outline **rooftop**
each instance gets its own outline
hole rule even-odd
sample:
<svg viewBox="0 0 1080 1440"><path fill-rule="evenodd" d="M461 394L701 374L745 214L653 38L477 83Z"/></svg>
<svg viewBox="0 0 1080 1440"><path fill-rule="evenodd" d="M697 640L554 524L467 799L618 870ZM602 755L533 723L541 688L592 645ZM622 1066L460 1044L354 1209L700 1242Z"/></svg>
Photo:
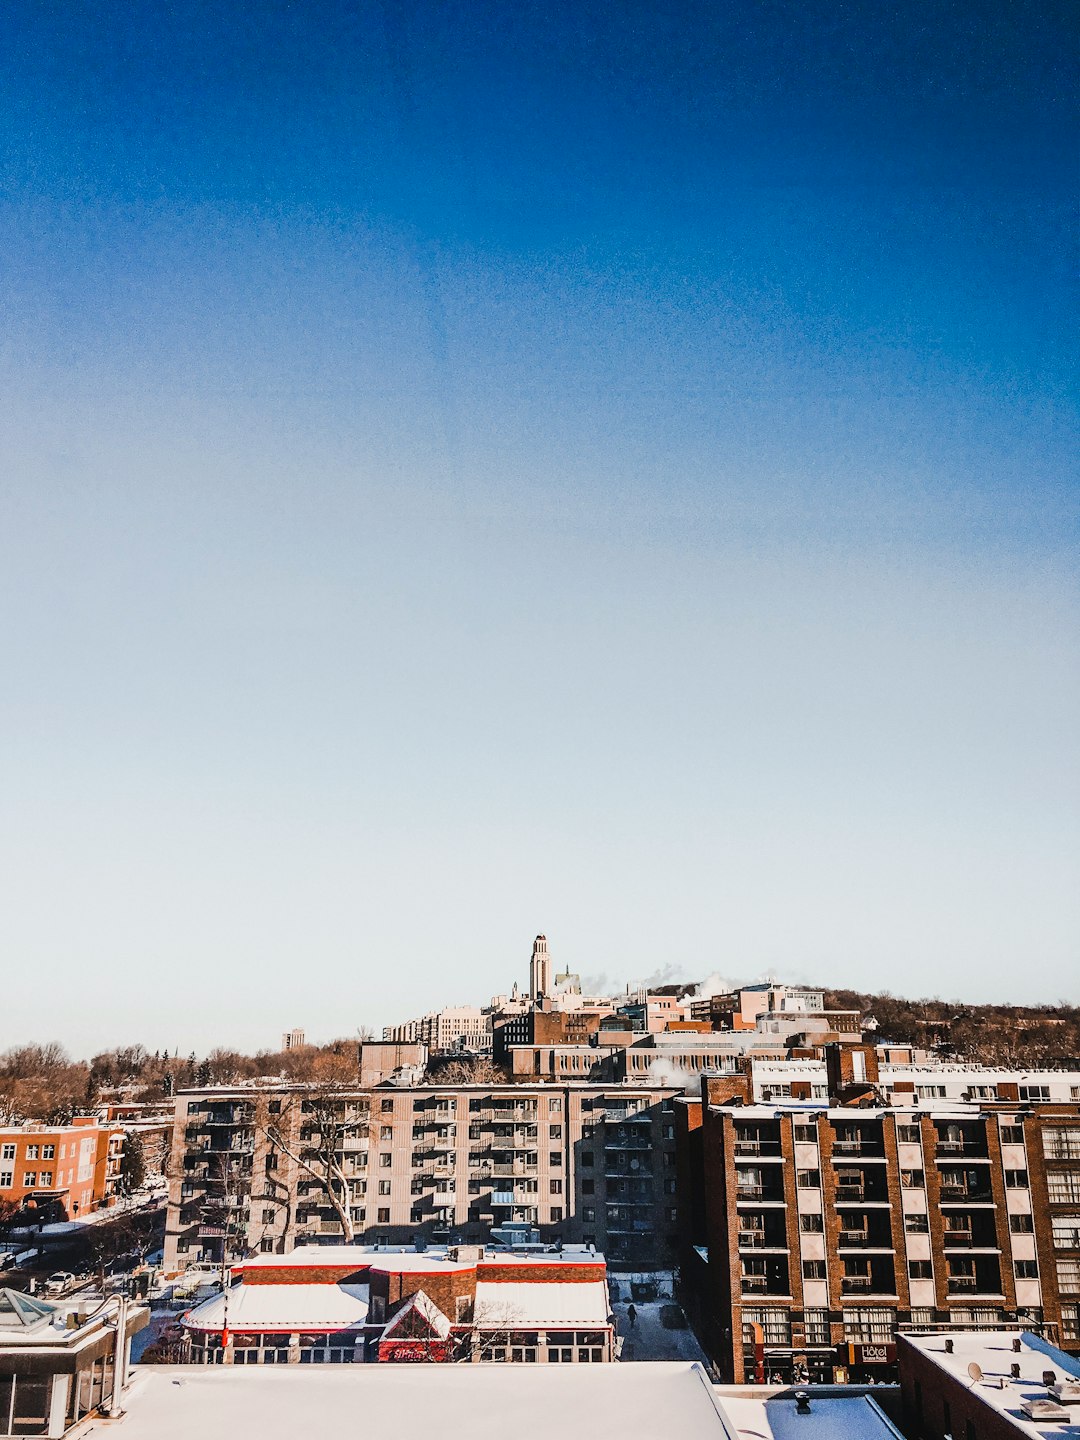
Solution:
<svg viewBox="0 0 1080 1440"><path fill-rule="evenodd" d="M551 1434L579 1435L586 1426L591 1440L656 1440L659 1435L686 1440L895 1440L897 1433L869 1398L859 1395L812 1398L810 1415L795 1415L796 1402L789 1394L713 1387L699 1364L657 1362L645 1365L405 1365L241 1367L139 1367L125 1399L126 1415L120 1422L93 1422L87 1434L115 1427L120 1440L232 1440L237 1435L256 1434L263 1440L290 1440L310 1432L312 1415L318 1415L320 1434L354 1435L361 1415L365 1433L392 1432L397 1440L505 1440L509 1416L516 1440L550 1440Z"/></svg>
<svg viewBox="0 0 1080 1440"><path fill-rule="evenodd" d="M349 1245L314 1245L298 1247L286 1255L261 1254L241 1261L232 1267L234 1275L261 1269L327 1269L350 1267L357 1270L368 1268L385 1273L412 1273L425 1274L460 1272L493 1265L526 1267L531 1270L544 1266L563 1267L575 1265L594 1267L604 1265L604 1256L585 1247L567 1246L560 1250L517 1252L486 1247L482 1256L451 1258L446 1248L434 1247L420 1251L414 1249Z"/></svg>
<svg viewBox="0 0 1080 1440"><path fill-rule="evenodd" d="M1067 1405L1068 1419L1063 1423L1031 1418L1021 1409L1026 1402L1051 1399L1043 1374L1053 1371L1057 1381L1080 1381L1080 1362L1030 1332L950 1330L949 1334L901 1334L901 1342L921 1353L998 1414L1008 1416L1017 1434L1041 1439L1052 1436L1065 1440L1080 1438L1080 1400ZM1014 1364L1019 1370L1019 1377L1011 1375ZM951 1341L951 1352L946 1350L946 1340Z"/></svg>

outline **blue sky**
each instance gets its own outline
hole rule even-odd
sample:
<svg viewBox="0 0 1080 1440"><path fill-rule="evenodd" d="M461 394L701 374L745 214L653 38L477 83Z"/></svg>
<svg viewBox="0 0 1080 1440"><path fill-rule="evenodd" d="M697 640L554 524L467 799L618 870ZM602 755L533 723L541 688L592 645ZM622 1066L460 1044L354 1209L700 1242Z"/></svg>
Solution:
<svg viewBox="0 0 1080 1440"><path fill-rule="evenodd" d="M591 975L761 973L980 999L1078 999L1077 542L1073 16L1065 4L416 4L115 7L13 3L0 22L0 385L0 864L2 868L0 1045L55 1035L79 1051L136 1037L155 1045L270 1044L288 1024L322 1037L503 989L524 975L532 934L546 930L556 959Z"/></svg>

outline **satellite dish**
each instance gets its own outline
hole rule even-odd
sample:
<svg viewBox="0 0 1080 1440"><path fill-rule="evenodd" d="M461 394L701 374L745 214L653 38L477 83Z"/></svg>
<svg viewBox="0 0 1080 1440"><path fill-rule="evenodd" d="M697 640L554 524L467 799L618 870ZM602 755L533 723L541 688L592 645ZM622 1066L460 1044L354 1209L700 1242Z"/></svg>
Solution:
<svg viewBox="0 0 1080 1440"><path fill-rule="evenodd" d="M972 1361L967 1368L967 1373L974 1384L982 1379L983 1375L982 1367L977 1362Z"/></svg>

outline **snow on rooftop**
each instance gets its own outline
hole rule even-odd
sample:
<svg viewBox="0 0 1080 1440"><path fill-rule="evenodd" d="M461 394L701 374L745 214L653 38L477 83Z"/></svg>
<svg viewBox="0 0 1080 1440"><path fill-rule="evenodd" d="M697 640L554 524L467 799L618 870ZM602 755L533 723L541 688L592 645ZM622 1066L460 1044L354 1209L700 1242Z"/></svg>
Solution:
<svg viewBox="0 0 1080 1440"><path fill-rule="evenodd" d="M260 1440L289 1440L312 1434L315 1416L319 1435L393 1434L396 1440L506 1440L509 1426L516 1440L551 1440L552 1435L573 1436L587 1432L590 1440L656 1440L667 1435L683 1440L739 1440L739 1432L723 1422L711 1387L699 1364L657 1362L646 1365L397 1365L242 1367L140 1367L125 1400L126 1416L116 1424L116 1440L233 1440L238 1436L257 1435Z"/></svg>
<svg viewBox="0 0 1080 1440"><path fill-rule="evenodd" d="M609 1304L605 1280L561 1283L486 1282L481 1280L476 1285L475 1322L480 1327L513 1325L536 1326L604 1326L608 1324Z"/></svg>
<svg viewBox="0 0 1080 1440"><path fill-rule="evenodd" d="M770 1396L741 1393L718 1386L717 1399L734 1437L740 1440L902 1440L901 1435L871 1398L863 1395L821 1396L809 1391L809 1414L797 1414L797 1403L790 1393Z"/></svg>
<svg viewBox="0 0 1080 1440"><path fill-rule="evenodd" d="M482 1258L453 1259L443 1247L423 1250L381 1248L352 1245L313 1245L298 1247L286 1255L258 1255L242 1261L232 1267L235 1274L261 1269L350 1268L354 1270L370 1269L389 1274L424 1274L460 1272L490 1265L540 1267L544 1266L605 1265L603 1255L582 1247L566 1247L560 1251L537 1251L517 1252L487 1247Z"/></svg>
<svg viewBox="0 0 1080 1440"><path fill-rule="evenodd" d="M1080 1379L1080 1361L1056 1349L1038 1336L1022 1331L1005 1332L950 1329L948 1336L941 1333L919 1335L904 1333L900 1338L953 1377L993 1410L1008 1416L1018 1435L1037 1437L1057 1436L1062 1440L1076 1440L1080 1435L1080 1405L1070 1405L1070 1421L1054 1423L1028 1419L1020 1409L1025 1401L1049 1398L1043 1372L1054 1370L1058 1380ZM983 1375L975 1380L969 1367L977 1363ZM1019 1366L1020 1378L1012 1378L1011 1366ZM945 1351L946 1338L952 1341L952 1353ZM1013 1341L1019 1339L1020 1350L1014 1350Z"/></svg>
<svg viewBox="0 0 1080 1440"><path fill-rule="evenodd" d="M361 1327L367 1322L369 1287L365 1284L285 1284L238 1285L204 1302L188 1313L183 1323L191 1329L207 1332L220 1332L227 1324L229 1331L321 1332Z"/></svg>

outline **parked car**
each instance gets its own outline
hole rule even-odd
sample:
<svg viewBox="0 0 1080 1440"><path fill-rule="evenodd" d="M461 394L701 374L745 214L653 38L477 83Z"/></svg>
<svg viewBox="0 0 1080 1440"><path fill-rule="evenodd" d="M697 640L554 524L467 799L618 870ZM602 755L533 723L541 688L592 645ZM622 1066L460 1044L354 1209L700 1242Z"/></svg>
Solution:
<svg viewBox="0 0 1080 1440"><path fill-rule="evenodd" d="M45 1292L51 1295L60 1295L76 1282L76 1276L70 1272L54 1272L45 1282Z"/></svg>

